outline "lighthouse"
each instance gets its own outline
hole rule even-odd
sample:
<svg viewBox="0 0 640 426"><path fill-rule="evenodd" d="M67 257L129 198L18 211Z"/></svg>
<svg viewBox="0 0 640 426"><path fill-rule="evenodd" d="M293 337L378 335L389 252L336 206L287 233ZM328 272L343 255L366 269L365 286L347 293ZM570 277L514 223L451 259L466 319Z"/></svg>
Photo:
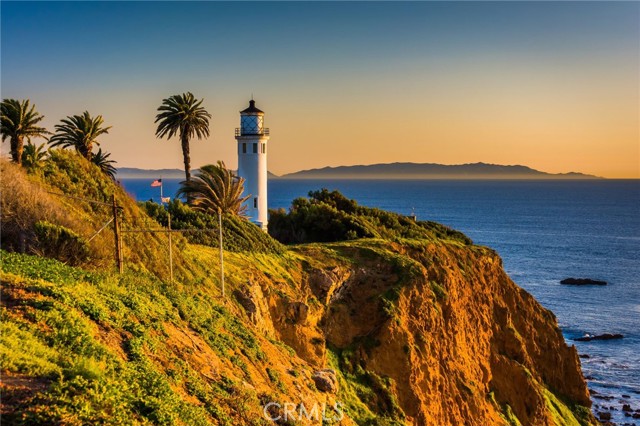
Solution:
<svg viewBox="0 0 640 426"><path fill-rule="evenodd" d="M240 127L235 129L235 137L238 143L238 175L245 179L243 196L251 195L249 199L245 201L247 217L259 226L266 232L268 223L267 190L267 143L269 139L269 129L264 127L264 112L257 108L252 98L248 107L240 112Z"/></svg>

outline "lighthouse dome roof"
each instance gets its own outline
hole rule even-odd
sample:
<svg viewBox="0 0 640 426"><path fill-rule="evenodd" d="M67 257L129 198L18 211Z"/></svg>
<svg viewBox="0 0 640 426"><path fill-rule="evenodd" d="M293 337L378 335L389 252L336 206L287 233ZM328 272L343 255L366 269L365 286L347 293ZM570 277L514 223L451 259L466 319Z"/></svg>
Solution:
<svg viewBox="0 0 640 426"><path fill-rule="evenodd" d="M252 98L250 101L249 107L239 112L242 114L264 114L264 112L255 106L255 102Z"/></svg>

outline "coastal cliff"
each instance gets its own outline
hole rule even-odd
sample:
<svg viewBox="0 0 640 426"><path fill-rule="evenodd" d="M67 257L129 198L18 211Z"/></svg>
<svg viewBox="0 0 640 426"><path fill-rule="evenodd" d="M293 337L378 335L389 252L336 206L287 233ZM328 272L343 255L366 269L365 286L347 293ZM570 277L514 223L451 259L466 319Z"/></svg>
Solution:
<svg viewBox="0 0 640 426"><path fill-rule="evenodd" d="M2 360L3 420L15 424L104 424L219 425L323 424L322 415L307 415L316 406L325 414L324 424L451 426L456 425L595 425L589 408L591 404L575 348L566 346L554 316L509 279L496 252L476 245L460 234L434 223L419 223L388 213L367 210L342 202L322 209L339 218L351 240L285 245L261 240L249 223L233 225L252 240L254 249L247 249L237 240L225 250L226 297L221 297L216 248L174 236L174 281L169 280L163 235L131 236L125 241L125 274L111 273L105 235L85 243L90 255L73 266L40 256L2 252L2 303L3 331L0 346ZM28 175L3 161L2 209L10 214L28 208L13 190L20 184L22 196L46 190L107 200L113 195L126 212L123 226L151 226L153 219L91 165L82 163L69 154L56 154L42 175ZM50 210L33 212L40 219L88 237L102 225L93 206L75 200L41 196L29 202L47 204ZM290 217L273 215L290 234L280 233L280 237L305 238ZM3 232L31 225L8 213L3 215ZM3 247L9 246L11 234L3 234ZM35 239L33 253L43 241ZM83 176L82 186L74 176Z"/></svg>
<svg viewBox="0 0 640 426"><path fill-rule="evenodd" d="M362 402L378 415L394 419L400 424L425 425L560 425L591 424L589 396L575 348L566 346L553 314L543 308L527 293L515 285L503 271L500 258L490 249L435 242L400 244L380 240L305 246L294 249L301 257L299 286L289 294L268 296L258 315L250 316L257 328L274 331L276 337L295 349L299 357L319 368L330 367L337 370L341 387L337 399L347 401L351 390L358 396L362 382L369 385L370 395L355 400L352 411ZM245 288L245 300L260 301L269 290L270 279L253 277L253 287Z"/></svg>

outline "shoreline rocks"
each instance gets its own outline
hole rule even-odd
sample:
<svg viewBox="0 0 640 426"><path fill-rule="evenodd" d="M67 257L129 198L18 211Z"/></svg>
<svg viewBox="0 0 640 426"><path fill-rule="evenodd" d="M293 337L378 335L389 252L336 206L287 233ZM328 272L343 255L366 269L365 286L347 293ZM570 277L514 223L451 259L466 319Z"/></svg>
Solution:
<svg viewBox="0 0 640 426"><path fill-rule="evenodd" d="M587 342L595 340L609 340L620 339L624 338L624 335L618 333L614 334L610 333L606 333L598 335L593 335L585 334L584 336L577 338L572 339L575 341Z"/></svg>
<svg viewBox="0 0 640 426"><path fill-rule="evenodd" d="M602 286L607 285L606 281L590 279L591 278L568 278L561 280L560 283L566 285L598 285Z"/></svg>

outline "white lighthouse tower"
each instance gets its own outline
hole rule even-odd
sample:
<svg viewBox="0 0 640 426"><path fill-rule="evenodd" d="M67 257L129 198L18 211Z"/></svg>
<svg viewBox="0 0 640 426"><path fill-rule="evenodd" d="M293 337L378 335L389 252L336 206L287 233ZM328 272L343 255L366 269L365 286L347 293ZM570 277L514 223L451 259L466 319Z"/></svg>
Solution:
<svg viewBox="0 0 640 426"><path fill-rule="evenodd" d="M257 108L253 99L250 102L249 107L240 112L241 116L240 127L235 129L235 137L238 143L238 175L245 179L243 196L251 195L245 203L249 219L266 231L268 222L267 191L267 143L269 139L269 129L264 127L264 112Z"/></svg>

